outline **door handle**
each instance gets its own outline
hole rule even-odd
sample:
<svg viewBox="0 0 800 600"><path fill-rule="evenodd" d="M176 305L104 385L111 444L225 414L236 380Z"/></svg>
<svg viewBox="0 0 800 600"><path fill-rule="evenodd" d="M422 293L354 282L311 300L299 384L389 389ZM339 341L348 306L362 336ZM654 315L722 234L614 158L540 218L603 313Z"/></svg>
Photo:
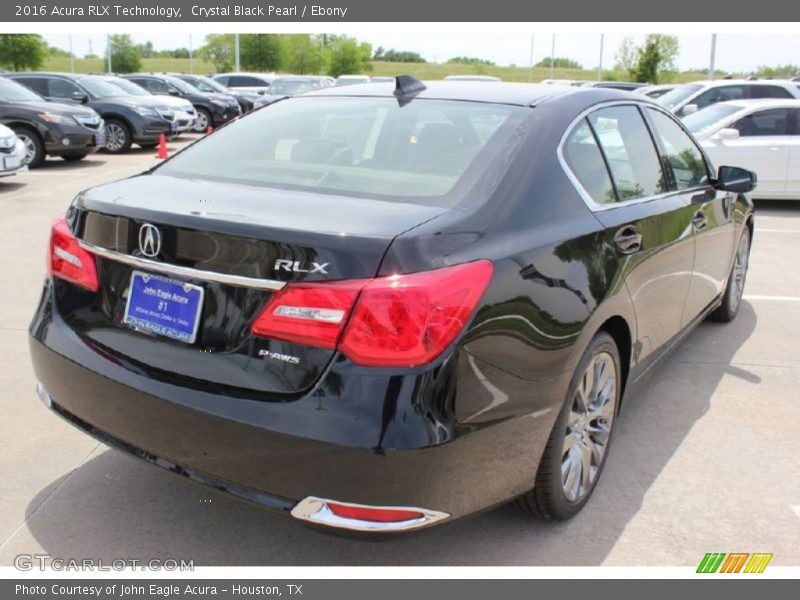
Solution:
<svg viewBox="0 0 800 600"><path fill-rule="evenodd" d="M697 230L702 230L706 228L708 224L707 216L701 211L697 211L692 218L692 223Z"/></svg>
<svg viewBox="0 0 800 600"><path fill-rule="evenodd" d="M618 230L614 237L614 243L622 254L632 254L641 250L642 248L642 236L638 229L632 225L626 225Z"/></svg>

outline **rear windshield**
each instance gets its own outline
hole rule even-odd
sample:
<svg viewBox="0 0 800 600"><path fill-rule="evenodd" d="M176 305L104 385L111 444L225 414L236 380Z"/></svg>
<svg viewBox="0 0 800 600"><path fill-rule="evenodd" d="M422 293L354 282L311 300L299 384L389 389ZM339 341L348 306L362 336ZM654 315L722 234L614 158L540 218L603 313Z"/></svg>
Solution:
<svg viewBox="0 0 800 600"><path fill-rule="evenodd" d="M475 184L530 109L505 105L457 101L415 100L402 105L394 98L300 97L275 103L223 128L177 155L159 169L160 173L191 178L228 181L274 187L370 197L394 198L441 206L455 202L460 189Z"/></svg>

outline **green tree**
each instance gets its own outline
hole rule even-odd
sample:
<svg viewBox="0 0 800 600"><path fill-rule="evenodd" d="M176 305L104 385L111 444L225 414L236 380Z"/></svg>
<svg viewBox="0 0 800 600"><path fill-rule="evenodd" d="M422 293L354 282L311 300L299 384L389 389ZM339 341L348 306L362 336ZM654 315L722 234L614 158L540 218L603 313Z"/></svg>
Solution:
<svg viewBox="0 0 800 600"><path fill-rule="evenodd" d="M149 40L139 46L140 50L140 54L142 58L148 59L154 56L154 50L153 43Z"/></svg>
<svg viewBox="0 0 800 600"><path fill-rule="evenodd" d="M654 40L648 40L639 52L636 66L631 73L634 81L642 83L657 83L659 78L659 72L663 59L658 43Z"/></svg>
<svg viewBox="0 0 800 600"><path fill-rule="evenodd" d="M198 50L198 55L202 58L213 63L217 72L226 72L232 70L234 59L234 34L209 34L206 38L206 44Z"/></svg>
<svg viewBox="0 0 800 600"><path fill-rule="evenodd" d="M243 68L254 71L274 71L279 69L281 58L280 37L275 34L245 34L240 36L240 61Z"/></svg>
<svg viewBox="0 0 800 600"><path fill-rule="evenodd" d="M134 44L129 34L115 34L109 36L110 51L111 57L111 67L115 72L122 73L129 73L141 70L141 49Z"/></svg>
<svg viewBox="0 0 800 600"><path fill-rule="evenodd" d="M616 53L615 60L616 60L615 67L616 70L623 70L631 73L636 66L637 58L637 49L632 38L625 36Z"/></svg>
<svg viewBox="0 0 800 600"><path fill-rule="evenodd" d="M371 45L365 42L359 42L355 39L347 36L338 36L328 39L327 54L327 74L334 77L345 74L360 73L372 69L371 61L372 51Z"/></svg>
<svg viewBox="0 0 800 600"><path fill-rule="evenodd" d="M37 34L0 34L0 66L16 71L25 70L34 70L41 67L47 53L47 45L41 36Z"/></svg>
<svg viewBox="0 0 800 600"><path fill-rule="evenodd" d="M491 66L495 64L491 61L474 57L460 56L451 58L446 63L461 64L469 64L467 65L480 64Z"/></svg>
<svg viewBox="0 0 800 600"><path fill-rule="evenodd" d="M282 70L298 74L317 74L322 70L325 64L325 50L320 37L306 34L291 34L283 37L281 46L282 58Z"/></svg>

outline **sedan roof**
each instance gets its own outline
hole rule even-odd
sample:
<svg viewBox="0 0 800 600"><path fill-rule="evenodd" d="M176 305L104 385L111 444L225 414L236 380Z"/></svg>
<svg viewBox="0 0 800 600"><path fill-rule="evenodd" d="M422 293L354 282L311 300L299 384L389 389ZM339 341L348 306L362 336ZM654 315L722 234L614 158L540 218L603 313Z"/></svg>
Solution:
<svg viewBox="0 0 800 600"><path fill-rule="evenodd" d="M582 94L588 98L596 96L598 100L613 99L631 99L631 93L611 89L578 87L548 84L496 82L486 82L478 86L472 82L450 81L424 81L425 89L413 95L414 98L469 101L508 104L524 106L534 105L548 98L570 94ZM395 83L381 83L359 84L342 87L334 87L308 93L303 96L352 96L375 97L394 97ZM636 95L638 101L647 99Z"/></svg>

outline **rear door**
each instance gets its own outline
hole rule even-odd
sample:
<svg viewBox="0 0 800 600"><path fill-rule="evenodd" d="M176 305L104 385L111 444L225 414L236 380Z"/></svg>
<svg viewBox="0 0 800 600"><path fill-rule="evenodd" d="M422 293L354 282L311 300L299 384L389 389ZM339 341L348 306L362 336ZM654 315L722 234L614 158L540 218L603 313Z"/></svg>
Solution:
<svg viewBox="0 0 800 600"><path fill-rule="evenodd" d="M796 197L800 197L800 109L789 109L789 140L790 149L785 192L787 196Z"/></svg>
<svg viewBox="0 0 800 600"><path fill-rule="evenodd" d="M616 249L620 267L633 301L636 314L638 335L635 360L641 361L662 346L681 330L683 308L688 294L694 257L694 244L692 236L692 207L684 195L671 191L652 138L638 106L632 103L602 107L591 113L577 125L565 142L564 155L566 161L584 188L589 205L605 228L610 242Z"/></svg>
<svg viewBox="0 0 800 600"><path fill-rule="evenodd" d="M684 326L689 324L722 293L728 276L734 251L736 230L732 216L733 194L715 190L711 184L712 171L699 147L672 117L657 109L648 107L646 111L662 155L665 167L671 180L671 185L692 208L692 225L695 241L695 256L691 282L682 320Z"/></svg>

